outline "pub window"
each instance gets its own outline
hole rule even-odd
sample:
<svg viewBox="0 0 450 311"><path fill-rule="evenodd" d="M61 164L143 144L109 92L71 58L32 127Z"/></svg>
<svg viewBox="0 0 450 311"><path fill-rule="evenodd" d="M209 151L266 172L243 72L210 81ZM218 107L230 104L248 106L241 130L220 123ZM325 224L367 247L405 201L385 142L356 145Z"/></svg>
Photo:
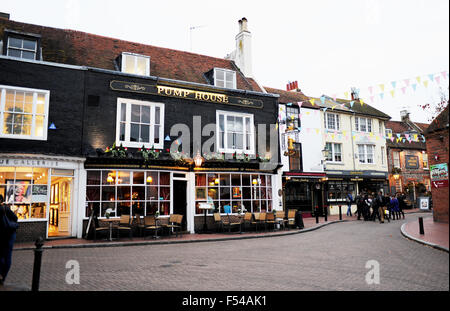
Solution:
<svg viewBox="0 0 450 311"><path fill-rule="evenodd" d="M302 165L301 148L301 144L299 143L295 143L293 144L294 148L294 152L291 152L293 153L289 155L289 167L291 171L302 171Z"/></svg>
<svg viewBox="0 0 450 311"><path fill-rule="evenodd" d="M393 151L393 165L395 168L399 168L401 167L400 164L400 153L397 151Z"/></svg>
<svg viewBox="0 0 450 311"><path fill-rule="evenodd" d="M7 56L9 56L26 59L36 60L37 50L37 40L29 38L24 38L9 36L7 42Z"/></svg>
<svg viewBox="0 0 450 311"><path fill-rule="evenodd" d="M296 129L296 128L300 127L299 112L299 108L295 107L287 107L286 109L286 113L287 127L290 128Z"/></svg>
<svg viewBox="0 0 450 311"><path fill-rule="evenodd" d="M249 114L237 113L225 111L216 111L216 117L219 122L216 122L217 126L216 132L219 133L217 140L218 140L219 152L231 153L238 152L236 153L254 154L254 132L253 115Z"/></svg>
<svg viewBox="0 0 450 311"><path fill-rule="evenodd" d="M346 195L347 193L351 193L354 199L356 195L356 191L355 182L347 181L335 181L329 180L328 183L327 189L328 197L328 201L345 201L346 199Z"/></svg>
<svg viewBox="0 0 450 311"><path fill-rule="evenodd" d="M117 115L117 123L116 144L124 144L122 146L138 148L144 146L147 148L163 149L164 117L164 105L159 103L118 98Z"/></svg>
<svg viewBox="0 0 450 311"><path fill-rule="evenodd" d="M385 165L385 147L382 146L381 149L381 164L384 165Z"/></svg>
<svg viewBox="0 0 450 311"><path fill-rule="evenodd" d="M220 87L228 88L232 89L236 89L236 72L234 71L229 70L220 68L214 68L214 85Z"/></svg>
<svg viewBox="0 0 450 311"><path fill-rule="evenodd" d="M150 76L150 57L148 56L130 53L125 53L125 51L122 55L121 68L122 72L139 75Z"/></svg>
<svg viewBox="0 0 450 311"><path fill-rule="evenodd" d="M339 130L340 128L340 118L338 114L329 113L325 113L324 116L324 127L327 129Z"/></svg>
<svg viewBox="0 0 450 311"><path fill-rule="evenodd" d="M47 136L48 110L50 92L46 90L40 90L0 85L0 138L30 139L41 140L46 140Z"/></svg>

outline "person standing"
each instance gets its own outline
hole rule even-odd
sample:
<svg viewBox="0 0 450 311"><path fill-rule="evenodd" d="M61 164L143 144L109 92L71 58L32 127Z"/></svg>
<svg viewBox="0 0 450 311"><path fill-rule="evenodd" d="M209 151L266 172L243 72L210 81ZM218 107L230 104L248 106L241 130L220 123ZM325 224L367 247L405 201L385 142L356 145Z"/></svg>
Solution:
<svg viewBox="0 0 450 311"><path fill-rule="evenodd" d="M3 285L7 275L11 266L13 245L16 237L17 221L17 216L10 209L8 205L4 203L4 199L2 195L0 195L0 285Z"/></svg>
<svg viewBox="0 0 450 311"><path fill-rule="evenodd" d="M402 193L399 193L398 197L397 198L399 204L398 209L398 216L399 218L401 213L403 217L403 220L405 217L405 213L404 215L403 209L406 208L406 204L405 200L406 196Z"/></svg>
<svg viewBox="0 0 450 311"><path fill-rule="evenodd" d="M383 194L380 190L376 198L378 209L378 211L380 223L384 223L385 213L385 208L386 210L385 203Z"/></svg>
<svg viewBox="0 0 450 311"><path fill-rule="evenodd" d="M392 211L393 220L395 220L395 216L397 215L397 219L399 219L399 215L398 212L399 208L399 204L398 200L394 194L393 194L390 200L390 203Z"/></svg>
<svg viewBox="0 0 450 311"><path fill-rule="evenodd" d="M363 198L363 194L361 193L356 196L355 201L357 206L357 210L356 212L358 216L357 216L358 218L356 219L360 220L363 210L363 202L364 204Z"/></svg>
<svg viewBox="0 0 450 311"><path fill-rule="evenodd" d="M352 217L352 213L351 208L353 202L353 198L351 193L347 191L346 200L348 206L347 213L346 215Z"/></svg>

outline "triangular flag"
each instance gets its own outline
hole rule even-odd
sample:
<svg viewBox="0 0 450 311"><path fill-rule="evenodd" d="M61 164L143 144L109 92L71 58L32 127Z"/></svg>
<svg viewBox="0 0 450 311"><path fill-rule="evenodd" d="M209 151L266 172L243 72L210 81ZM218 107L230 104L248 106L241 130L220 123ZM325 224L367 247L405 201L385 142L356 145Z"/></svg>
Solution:
<svg viewBox="0 0 450 311"><path fill-rule="evenodd" d="M311 113L308 111L305 113L308 115Z"/></svg>
<svg viewBox="0 0 450 311"><path fill-rule="evenodd" d="M361 107L364 103L362 99L358 100L360 101Z"/></svg>
<svg viewBox="0 0 450 311"><path fill-rule="evenodd" d="M297 103L299 107L301 107L303 102L301 101Z"/></svg>
<svg viewBox="0 0 450 311"><path fill-rule="evenodd" d="M314 100L313 98L309 100L314 107L315 98Z"/></svg>
<svg viewBox="0 0 450 311"><path fill-rule="evenodd" d="M325 102L325 97L323 96L321 96L320 99L322 103L322 106Z"/></svg>
<svg viewBox="0 0 450 311"><path fill-rule="evenodd" d="M369 89L370 94L372 94L373 88L371 85L368 89Z"/></svg>
<svg viewBox="0 0 450 311"><path fill-rule="evenodd" d="M379 95L382 100L384 96L384 93L380 93Z"/></svg>
<svg viewBox="0 0 450 311"><path fill-rule="evenodd" d="M380 84L379 86L382 91L383 93L384 91L384 84Z"/></svg>
<svg viewBox="0 0 450 311"><path fill-rule="evenodd" d="M278 123L277 121L275 128L277 131L278 127Z"/></svg>
<svg viewBox="0 0 450 311"><path fill-rule="evenodd" d="M337 94L333 94L332 97L335 102L336 100Z"/></svg>
<svg viewBox="0 0 450 311"><path fill-rule="evenodd" d="M429 74L428 76L431 82L432 81L434 80L434 74Z"/></svg>
<svg viewBox="0 0 450 311"><path fill-rule="evenodd" d="M424 81L423 82L424 86L427 87L428 85L428 81L426 80Z"/></svg>
<svg viewBox="0 0 450 311"><path fill-rule="evenodd" d="M170 141L170 138L168 134L165 138L165 141Z"/></svg>
<svg viewBox="0 0 450 311"><path fill-rule="evenodd" d="M416 78L417 82L420 83L421 79L421 77L419 76L417 77Z"/></svg>
<svg viewBox="0 0 450 311"><path fill-rule="evenodd" d="M292 106L292 103L287 103L287 106Z"/></svg>
<svg viewBox="0 0 450 311"><path fill-rule="evenodd" d="M394 89L395 89L397 81L396 83L396 81L392 81L391 84Z"/></svg>
<svg viewBox="0 0 450 311"><path fill-rule="evenodd" d="M413 83L415 84L412 84L412 88L413 88L415 92L416 90L417 84Z"/></svg>
<svg viewBox="0 0 450 311"><path fill-rule="evenodd" d="M324 108L323 112L324 111L325 113L328 108L326 108L328 107Z"/></svg>
<svg viewBox="0 0 450 311"><path fill-rule="evenodd" d="M408 85L409 87L410 80L411 79L404 79L404 81L407 87Z"/></svg>
<svg viewBox="0 0 450 311"><path fill-rule="evenodd" d="M393 98L394 96L395 90L391 90L390 92L392 96Z"/></svg>
<svg viewBox="0 0 450 311"><path fill-rule="evenodd" d="M447 75L447 71L445 71L441 72L441 73L444 79L446 79Z"/></svg>
<svg viewBox="0 0 450 311"><path fill-rule="evenodd" d="M338 105L334 105L333 107L332 105L332 110L334 110L334 108Z"/></svg>
<svg viewBox="0 0 450 311"><path fill-rule="evenodd" d="M406 87L402 87L401 89L403 93L404 95L406 91Z"/></svg>
<svg viewBox="0 0 450 311"><path fill-rule="evenodd" d="M318 129L316 129L316 134L319 134L320 130Z"/></svg>
<svg viewBox="0 0 450 311"><path fill-rule="evenodd" d="M436 76L435 79L438 84L440 84L440 76Z"/></svg>
<svg viewBox="0 0 450 311"><path fill-rule="evenodd" d="M348 98L349 93L348 92L344 92L345 98Z"/></svg>
<svg viewBox="0 0 450 311"><path fill-rule="evenodd" d="M354 101L350 101L350 106L353 107Z"/></svg>

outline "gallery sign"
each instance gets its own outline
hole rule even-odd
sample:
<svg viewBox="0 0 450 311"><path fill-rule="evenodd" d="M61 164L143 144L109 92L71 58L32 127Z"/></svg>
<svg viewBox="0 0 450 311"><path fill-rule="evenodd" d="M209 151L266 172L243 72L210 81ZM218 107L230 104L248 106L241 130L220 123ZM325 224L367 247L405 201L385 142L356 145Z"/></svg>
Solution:
<svg viewBox="0 0 450 311"><path fill-rule="evenodd" d="M130 82L113 80L109 83L112 90L157 95L176 98L222 104L234 105L255 108L263 108L263 103L261 100L242 98L233 96L229 96L225 94L195 90L183 88L172 87L160 85L152 85Z"/></svg>
<svg viewBox="0 0 450 311"><path fill-rule="evenodd" d="M405 158L405 167L408 169L418 169L419 167L419 157L417 156L406 155Z"/></svg>
<svg viewBox="0 0 450 311"><path fill-rule="evenodd" d="M431 183L434 188L439 188L448 187L448 167L447 163L440 163L442 164L438 164L432 165L430 167L430 171Z"/></svg>

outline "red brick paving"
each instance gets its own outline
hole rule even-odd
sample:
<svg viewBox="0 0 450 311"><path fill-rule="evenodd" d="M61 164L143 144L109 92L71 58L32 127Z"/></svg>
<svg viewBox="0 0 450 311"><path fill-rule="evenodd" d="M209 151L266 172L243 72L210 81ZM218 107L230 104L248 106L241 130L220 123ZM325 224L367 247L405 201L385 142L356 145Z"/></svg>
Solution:
<svg viewBox="0 0 450 311"><path fill-rule="evenodd" d="M449 223L440 223L434 222L432 217L423 218L424 233L422 236L420 233L419 223L418 219L418 215L416 220L406 223L404 230L407 234L413 237L422 241L434 244L449 249Z"/></svg>

